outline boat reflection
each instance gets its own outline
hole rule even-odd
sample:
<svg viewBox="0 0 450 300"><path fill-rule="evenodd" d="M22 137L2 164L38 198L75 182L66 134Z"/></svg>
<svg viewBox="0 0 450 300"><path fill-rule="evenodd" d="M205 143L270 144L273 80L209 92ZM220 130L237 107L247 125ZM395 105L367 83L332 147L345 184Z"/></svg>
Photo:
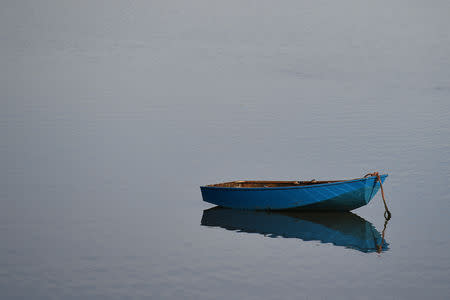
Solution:
<svg viewBox="0 0 450 300"><path fill-rule="evenodd" d="M323 243L330 243L336 246L340 246L353 249L364 252L380 252L389 250L388 244L384 239L384 228L382 236L371 223L351 212L312 212L290 211L254 211L238 210L219 207L215 207L210 209L204 210L201 222L202 226L220 227L228 230L252 233L258 233L270 237L298 238L304 241L319 241ZM387 221L384 225L386 229Z"/></svg>

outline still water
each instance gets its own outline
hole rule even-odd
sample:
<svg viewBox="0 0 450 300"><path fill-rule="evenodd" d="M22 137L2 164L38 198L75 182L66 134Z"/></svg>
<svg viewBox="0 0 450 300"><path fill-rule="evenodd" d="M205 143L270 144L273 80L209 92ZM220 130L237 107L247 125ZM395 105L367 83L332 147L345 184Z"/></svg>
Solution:
<svg viewBox="0 0 450 300"><path fill-rule="evenodd" d="M349 1L168 1L105 1L67 2L49 1L1 1L0 17L0 299L308 299L447 299L450 295L450 59L450 4L446 1ZM240 179L295 180L356 178L374 170L390 174L384 186L392 217L385 228L384 209L379 193L367 207L335 216L232 211L214 208L201 200L200 185Z"/></svg>

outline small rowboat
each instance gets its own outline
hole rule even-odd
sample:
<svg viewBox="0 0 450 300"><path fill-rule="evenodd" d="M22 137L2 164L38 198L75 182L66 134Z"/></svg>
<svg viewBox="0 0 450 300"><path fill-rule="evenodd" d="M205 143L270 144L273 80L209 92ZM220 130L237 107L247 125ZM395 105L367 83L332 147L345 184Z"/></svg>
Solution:
<svg viewBox="0 0 450 300"><path fill-rule="evenodd" d="M373 173L361 178L346 180L320 181L313 180L309 181L236 181L200 186L202 195L204 201L213 204L224 207L240 209L257 210L287 210L291 209L310 210L321 210L350 211L365 205L373 198L380 188L380 181L382 184L388 175L378 175L378 173Z"/></svg>

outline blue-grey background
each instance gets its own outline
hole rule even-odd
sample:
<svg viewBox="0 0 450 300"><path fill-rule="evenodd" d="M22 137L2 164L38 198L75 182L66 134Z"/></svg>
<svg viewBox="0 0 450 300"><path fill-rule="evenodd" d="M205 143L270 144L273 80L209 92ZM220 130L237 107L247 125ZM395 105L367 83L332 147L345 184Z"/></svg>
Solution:
<svg viewBox="0 0 450 300"><path fill-rule="evenodd" d="M0 1L0 299L326 299L332 297L336 299L448 299L450 292L450 186L450 5L448 1L246 1L4 1ZM378 255L311 241L277 238L200 226L203 210L212 206L202 202L199 185L237 179L318 179L359 177L373 170L390 173L384 189L393 215L385 233L391 249ZM354 212L382 230L384 220L382 202L378 194L371 204Z"/></svg>

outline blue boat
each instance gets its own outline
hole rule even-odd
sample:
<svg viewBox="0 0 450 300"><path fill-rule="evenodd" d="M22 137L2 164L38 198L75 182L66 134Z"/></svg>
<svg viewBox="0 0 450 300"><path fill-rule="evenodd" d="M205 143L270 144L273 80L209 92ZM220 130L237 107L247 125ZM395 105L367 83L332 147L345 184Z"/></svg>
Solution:
<svg viewBox="0 0 450 300"><path fill-rule="evenodd" d="M376 252L380 253L389 249L388 244L371 223L353 213L347 212L315 212L293 211L278 211L274 212L262 211L239 210L215 207L204 211L200 225L212 227L218 227L232 231L261 234L267 237L274 238L278 237L289 238L296 238L305 241L318 241L322 243L330 243L334 245L354 249L363 252ZM386 221L383 233L386 228L387 223Z"/></svg>
<svg viewBox="0 0 450 300"><path fill-rule="evenodd" d="M361 178L349 180L319 181L314 180L308 181L235 181L201 186L201 192L204 201L219 206L230 208L253 210L319 210L350 211L365 205L373 198L380 188L380 181L382 184L388 175L378 175L377 172Z"/></svg>

